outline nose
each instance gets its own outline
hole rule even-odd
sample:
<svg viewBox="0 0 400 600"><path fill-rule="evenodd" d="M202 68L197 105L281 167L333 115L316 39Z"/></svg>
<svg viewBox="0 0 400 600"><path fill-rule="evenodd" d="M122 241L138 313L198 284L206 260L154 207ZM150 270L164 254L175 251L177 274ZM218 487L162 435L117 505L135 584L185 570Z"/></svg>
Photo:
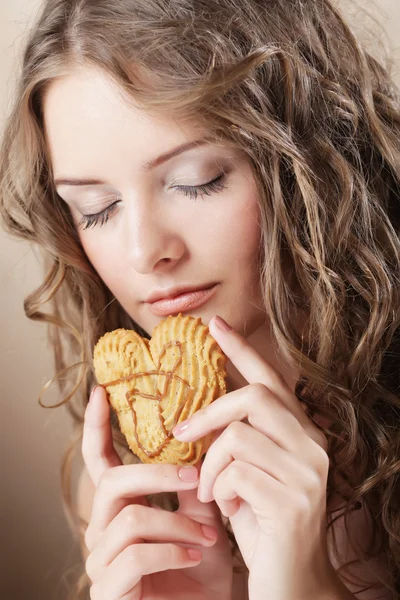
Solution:
<svg viewBox="0 0 400 600"><path fill-rule="evenodd" d="M148 204L143 203L140 207L136 205L129 217L129 260L135 271L141 274L147 274L159 270L169 270L180 261L186 252L186 248L183 231L178 218L168 215L163 211Z"/></svg>

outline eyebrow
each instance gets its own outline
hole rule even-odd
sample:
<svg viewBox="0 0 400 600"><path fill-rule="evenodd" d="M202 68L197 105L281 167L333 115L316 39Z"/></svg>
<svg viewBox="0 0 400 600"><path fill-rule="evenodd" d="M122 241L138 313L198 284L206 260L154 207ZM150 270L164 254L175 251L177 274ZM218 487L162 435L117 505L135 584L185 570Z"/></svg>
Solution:
<svg viewBox="0 0 400 600"><path fill-rule="evenodd" d="M207 144L211 141L207 138L202 138L204 139L195 140L177 147L145 163L141 166L141 170L147 172L164 163L178 155L188 151L192 148ZM79 186L92 185L105 185L104 181L96 179L84 179L62 178L58 178L53 182L57 185Z"/></svg>

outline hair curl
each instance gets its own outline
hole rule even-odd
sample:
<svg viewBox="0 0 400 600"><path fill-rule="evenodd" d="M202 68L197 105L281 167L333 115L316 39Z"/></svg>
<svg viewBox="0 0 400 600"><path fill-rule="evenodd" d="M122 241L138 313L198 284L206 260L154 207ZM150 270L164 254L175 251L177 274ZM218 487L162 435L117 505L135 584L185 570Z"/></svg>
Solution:
<svg viewBox="0 0 400 600"><path fill-rule="evenodd" d="M327 418L331 466L328 484L328 499L337 493L344 500L338 515L329 514L329 528L338 517L344 515L346 530L351 509L361 501L368 509L376 526L370 547L356 550L362 562L377 554L386 557L385 585L394 592L399 588L400 556L400 383L399 379L400 267L400 175L400 97L387 68L367 53L331 0L117 0L46 0L27 41L15 103L7 123L1 149L0 210L7 231L42 247L49 271L42 285L24 300L27 317L48 323L56 371L70 376L59 380L63 400L77 425L78 438L66 454L62 469L64 496L74 528L83 527L74 513L70 484L72 456L80 441L84 409L94 380L91 359L93 345L104 332L120 327L132 328L146 336L115 299L87 260L67 207L56 194L43 127L43 97L53 80L80 64L101 68L142 108L154 114L167 113L182 121L200 123L215 137L242 149L251 163L260 198L264 260L260 272L266 309L281 350L302 372L295 391L312 419L317 414ZM113 422L116 447L126 451L126 444ZM84 578L73 598L85 593ZM68 392L66 380L71 380L73 389ZM71 365L80 368L75 378Z"/></svg>

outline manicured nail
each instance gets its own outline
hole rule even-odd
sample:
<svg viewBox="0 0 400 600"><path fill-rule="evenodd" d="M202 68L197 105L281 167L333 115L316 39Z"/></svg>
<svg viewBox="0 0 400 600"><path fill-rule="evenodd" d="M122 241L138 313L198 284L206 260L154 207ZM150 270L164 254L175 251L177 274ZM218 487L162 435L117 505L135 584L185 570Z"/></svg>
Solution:
<svg viewBox="0 0 400 600"><path fill-rule="evenodd" d="M197 562L201 560L202 558L202 553L200 550L196 549L187 549L187 553L190 560Z"/></svg>
<svg viewBox="0 0 400 600"><path fill-rule="evenodd" d="M184 466L186 467L181 467L178 472L178 474L181 480L185 482L189 482L189 483L197 481L199 476L197 468L193 466Z"/></svg>
<svg viewBox="0 0 400 600"><path fill-rule="evenodd" d="M104 396L102 391L104 388L100 385L96 385L93 389L90 396L86 409L85 414L85 421L89 424L95 427L102 426L104 425L106 419L108 419L108 415L109 411L107 405L104 404L102 400Z"/></svg>
<svg viewBox="0 0 400 600"><path fill-rule="evenodd" d="M212 527L206 525L202 525L201 527L205 538L209 540L215 541L218 537L218 533L216 529Z"/></svg>
<svg viewBox="0 0 400 600"><path fill-rule="evenodd" d="M177 436L188 429L189 424L190 420L188 419L184 421L183 421L175 427L172 430L173 435L176 436Z"/></svg>
<svg viewBox="0 0 400 600"><path fill-rule="evenodd" d="M231 331L232 329L232 327L221 317L217 315L214 319L214 320L216 327L223 331Z"/></svg>
<svg viewBox="0 0 400 600"><path fill-rule="evenodd" d="M96 391L99 386L100 385L96 385L92 390L86 407L87 410L94 397Z"/></svg>

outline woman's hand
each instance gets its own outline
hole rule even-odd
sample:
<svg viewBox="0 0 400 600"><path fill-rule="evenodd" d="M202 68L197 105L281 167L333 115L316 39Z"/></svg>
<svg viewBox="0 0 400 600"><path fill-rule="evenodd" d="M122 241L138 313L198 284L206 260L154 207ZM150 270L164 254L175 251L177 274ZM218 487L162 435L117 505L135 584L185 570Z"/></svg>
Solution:
<svg viewBox="0 0 400 600"><path fill-rule="evenodd" d="M96 488L90 522L86 532L85 541L90 554L86 563L86 571L93 583L90 593L91 600L218 600L231 600L232 562L229 543L216 503L202 504L197 498L198 472L196 467L179 467L172 465L143 464L123 465L113 446L109 418L109 407L104 389L97 386L89 403L85 416L82 451L87 470ZM179 511L171 512L150 506L145 497L146 495L176 490L179 501ZM190 556L190 550L195 550L196 557Z"/></svg>
<svg viewBox="0 0 400 600"><path fill-rule="evenodd" d="M217 318L210 321L211 333L233 364L248 382L247 386L227 394L193 415L189 420L177 426L173 431L176 438L182 441L193 441L215 430L216 437L207 454L201 468L198 498L205 503L215 500L224 515L229 517L237 541L249 571L249 599L271 598L278 600L354 598L342 585L329 561L326 539L326 491L329 463L326 437L307 416L301 404L278 373L236 332L227 327Z"/></svg>

